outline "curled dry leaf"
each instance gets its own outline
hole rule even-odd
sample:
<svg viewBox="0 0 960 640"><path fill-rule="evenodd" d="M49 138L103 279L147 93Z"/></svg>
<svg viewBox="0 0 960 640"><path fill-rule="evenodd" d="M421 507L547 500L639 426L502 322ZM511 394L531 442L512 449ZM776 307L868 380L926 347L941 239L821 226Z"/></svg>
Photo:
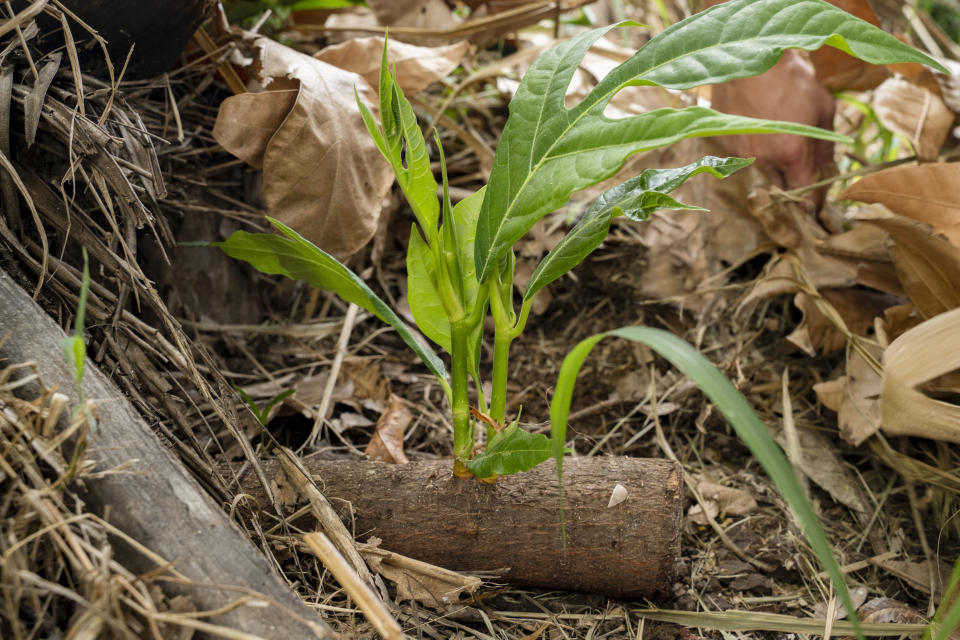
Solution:
<svg viewBox="0 0 960 640"><path fill-rule="evenodd" d="M916 85L902 78L890 78L877 88L874 99L874 105L877 116L886 127L902 134L910 140L920 160L928 162L936 160L953 123L954 115L937 94L925 88Z"/></svg>
<svg viewBox="0 0 960 640"><path fill-rule="evenodd" d="M386 408L378 420L373 436L364 453L372 460L377 460L394 464L406 464L408 461L405 455L403 446L405 429L412 420L412 414L401 399L397 396L391 394Z"/></svg>
<svg viewBox="0 0 960 640"><path fill-rule="evenodd" d="M380 539L373 537L365 544L358 545L358 549L372 570L397 584L397 601L415 601L423 605L442 611L446 610L448 605L456 603L461 595L473 594L482 585L482 579L458 573L379 548Z"/></svg>
<svg viewBox="0 0 960 640"><path fill-rule="evenodd" d="M894 244L890 251L897 274L908 297L923 317L929 318L943 312L960 306L960 248L942 236L932 234L929 225L892 213L882 205L873 205L862 209L856 214L855 219L880 227L889 233Z"/></svg>
<svg viewBox="0 0 960 640"><path fill-rule="evenodd" d="M372 88L360 77L261 37L254 43L260 49L261 82L286 89L234 96L222 102L214 130L214 138L227 150L263 169L264 195L268 213L333 255L343 258L358 250L374 235L382 203L394 177L366 131L354 99L354 86L371 105Z"/></svg>
<svg viewBox="0 0 960 640"><path fill-rule="evenodd" d="M884 354L884 371L882 383L882 417L883 429L886 433L898 435L913 435L951 442L960 443L960 406L932 398L920 391L917 387L937 377L960 368L960 309L954 309L930 319L906 331L891 343Z"/></svg>
<svg viewBox="0 0 960 640"><path fill-rule="evenodd" d="M831 236L817 245L817 249L822 255L830 256L854 266L856 270L855 279L858 284L892 295L903 296L904 292L892 263L887 245L890 236L878 227L867 224L859 224L846 232Z"/></svg>
<svg viewBox="0 0 960 640"><path fill-rule="evenodd" d="M370 72L367 63L378 67L383 39L365 38L363 42L326 54L332 62L350 61L350 70L296 51L264 37L252 42L259 53L258 82L269 90L232 96L222 103L214 129L214 138L227 150L264 172L264 197L269 214L294 229L326 251L341 259L360 249L372 238L379 220L382 202L395 178L365 128L354 98L354 87L371 110L377 102L370 80L353 71ZM406 93L417 91L457 67L465 45L456 45L435 50L422 47L407 48L391 41L390 51L400 51L404 72L400 83Z"/></svg>
<svg viewBox="0 0 960 640"><path fill-rule="evenodd" d="M935 232L946 236L954 246L960 247L960 191L955 186L960 183L960 165L953 162L891 168L862 178L843 193L841 198L884 205L894 213L929 224Z"/></svg>
<svg viewBox="0 0 960 640"><path fill-rule="evenodd" d="M934 600L938 601L942 598L945 585L951 574L951 567L943 562L933 564L928 561L915 562L886 559L874 563L891 574L905 581L912 587L929 595L932 587ZM932 571L933 584L931 584L931 569Z"/></svg>

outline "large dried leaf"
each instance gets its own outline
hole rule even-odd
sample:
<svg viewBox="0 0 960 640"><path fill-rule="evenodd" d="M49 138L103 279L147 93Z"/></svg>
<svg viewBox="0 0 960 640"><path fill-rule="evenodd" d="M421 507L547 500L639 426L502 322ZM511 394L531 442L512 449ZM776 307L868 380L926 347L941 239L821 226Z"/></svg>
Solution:
<svg viewBox="0 0 960 640"><path fill-rule="evenodd" d="M391 38L387 43L388 55L397 83L406 95L418 93L434 82L441 80L458 67L461 59L467 51L468 43L463 41L450 45L435 48L412 45ZM313 56L317 59L345 70L361 75L370 86L379 86L380 62L384 43L382 37L366 37L353 39L340 44L325 48Z"/></svg>
<svg viewBox="0 0 960 640"><path fill-rule="evenodd" d="M960 406L932 398L921 392L917 387L937 377L960 368L960 309L954 309L937 316L905 332L891 343L884 354L884 370L882 388L882 422L884 432L897 435L912 435L960 443Z"/></svg>
<svg viewBox="0 0 960 640"><path fill-rule="evenodd" d="M960 181L960 163L938 163L893 168L867 176L852 185L841 197L863 202L883 204L893 212L929 224L935 232L945 235L955 246L960 247L960 189L956 189Z"/></svg>
<svg viewBox="0 0 960 640"><path fill-rule="evenodd" d="M908 297L923 317L929 318L943 312L960 306L960 249L942 236L932 234L929 225L892 213L881 205L872 205L863 209L854 217L858 220L876 225L889 233L895 244L890 251L899 278Z"/></svg>
<svg viewBox="0 0 960 640"><path fill-rule="evenodd" d="M372 88L359 76L315 59L262 37L256 41L260 54L262 83L290 87L288 80L297 81L295 101L287 112L282 112L292 96L286 91L234 96L224 101L213 134L225 149L254 162L260 158L264 176L264 197L269 213L327 252L341 259L358 250L373 236L380 215L381 203L394 179L392 173L364 128L354 96L354 86L369 97ZM265 139L262 155L257 150ZM272 135L268 127L275 123Z"/></svg>
<svg viewBox="0 0 960 640"><path fill-rule="evenodd" d="M910 140L920 160L929 162L937 159L941 147L946 139L954 119L954 115L939 96L931 91L900 78L890 78L877 88L874 99L874 108L879 119L888 128L902 134Z"/></svg>
<svg viewBox="0 0 960 640"><path fill-rule="evenodd" d="M231 153L255 168L261 169L263 165L263 157L270 140L293 108L299 94L299 89L275 90L258 93L243 93L227 99L221 105L214 128L213 134L218 143Z"/></svg>

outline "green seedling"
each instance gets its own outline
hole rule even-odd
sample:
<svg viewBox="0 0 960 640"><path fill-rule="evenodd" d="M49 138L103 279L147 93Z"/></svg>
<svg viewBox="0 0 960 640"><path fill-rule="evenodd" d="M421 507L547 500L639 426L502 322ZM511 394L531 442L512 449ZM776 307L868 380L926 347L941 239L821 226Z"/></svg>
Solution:
<svg viewBox="0 0 960 640"><path fill-rule="evenodd" d="M510 343L524 330L536 294L572 269L602 243L615 217L643 220L658 209L697 209L668 195L693 175L707 173L721 179L748 165L752 160L708 157L681 168L648 170L605 192L536 269L518 302L514 295L514 246L539 219L565 205L571 194L614 176L630 154L662 147L687 138L750 133L784 133L849 143L848 137L804 125L723 114L707 108L662 109L622 119L608 119L603 112L613 95L629 85L652 85L675 91L757 75L772 67L786 48L812 50L828 44L871 63L918 62L940 68L937 63L886 33L820 0L731 0L678 23L659 34L599 82L581 103L567 109L564 94L576 69L591 46L614 27L642 26L628 23L587 31L545 52L527 72L510 104L510 115L498 144L489 184L453 206L450 200L442 148L438 147L441 170L440 188L431 170L429 151L411 106L396 83L384 50L379 81L379 126L373 113L357 98L363 120L380 151L392 167L415 217L406 261L409 305L420 332L450 355L450 369L359 277L281 222L269 220L281 235L236 232L217 247L267 273L281 274L333 292L392 325L435 375L450 400L454 430L454 474L487 478L525 471L554 456L560 482L568 413L577 372L593 345L607 335L649 344L701 385L774 479L797 514L805 532L836 585L847 611L854 610L830 546L786 459L746 401L712 364L681 339L659 330L637 327L618 329L588 339L576 346L562 365L551 406L551 437L523 431L516 419L508 423L505 410ZM490 399L482 394L480 355L487 314L494 323ZM474 429L486 425L486 450L477 451ZM470 382L477 402L471 413Z"/></svg>
<svg viewBox="0 0 960 640"><path fill-rule="evenodd" d="M266 429L267 423L271 410L278 404L295 393L297 389L288 389L272 397L261 410L255 400L240 387L234 384L234 389L238 392L244 402L258 421L261 428L261 442L259 446L262 447L267 438Z"/></svg>
<svg viewBox="0 0 960 640"><path fill-rule="evenodd" d="M65 359L72 368L73 375L77 390L78 403L74 411L75 416L85 407L85 400L83 386L83 380L86 361L86 347L84 336L85 314L90 283L89 262L86 248L82 246L83 266L82 277L77 309L75 317L73 334L64 338L61 342L62 351ZM91 415L88 420L91 431L96 432L96 422Z"/></svg>

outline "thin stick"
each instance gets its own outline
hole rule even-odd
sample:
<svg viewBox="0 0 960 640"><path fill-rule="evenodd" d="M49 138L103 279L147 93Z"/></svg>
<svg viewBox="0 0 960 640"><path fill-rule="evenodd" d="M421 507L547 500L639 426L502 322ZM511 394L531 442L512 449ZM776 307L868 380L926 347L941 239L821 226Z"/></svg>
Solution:
<svg viewBox="0 0 960 640"><path fill-rule="evenodd" d="M337 351L329 373L322 398L312 430L304 445L310 448L314 447L329 408L341 366L346 355L350 337L359 309L357 305L351 303L344 318L337 346Z"/></svg>
<svg viewBox="0 0 960 640"><path fill-rule="evenodd" d="M325 533L331 538L341 554L349 559L355 573L368 585L373 585L373 578L356 548L354 539L337 515L332 505L316 486L306 469L302 465L294 452L281 446L278 458L285 475L295 486L299 493L309 500L312 513Z"/></svg>
<svg viewBox="0 0 960 640"><path fill-rule="evenodd" d="M311 551L333 575L347 593L356 603L365 616L381 636L387 640L402 640L404 636L399 625L376 595L357 575L326 536L320 532L305 534L303 540Z"/></svg>

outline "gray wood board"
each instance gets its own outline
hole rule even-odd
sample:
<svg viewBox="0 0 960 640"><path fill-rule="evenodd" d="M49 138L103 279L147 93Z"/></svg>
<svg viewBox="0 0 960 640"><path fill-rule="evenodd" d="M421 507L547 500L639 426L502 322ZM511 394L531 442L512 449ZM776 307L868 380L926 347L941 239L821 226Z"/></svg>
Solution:
<svg viewBox="0 0 960 640"><path fill-rule="evenodd" d="M214 585L230 585L265 595L277 606L241 606L219 617L204 620L268 638L331 638L336 637L312 610L300 601L265 558L168 451L110 379L88 360L83 381L85 397L96 401L99 429L89 437L87 456L102 471L133 462L125 472L85 481L84 497L97 515L108 514L109 522L157 554L174 564L175 569L201 585L189 587L160 583L166 592L188 594L200 610L217 609L245 594L239 591L219 589ZM71 367L65 362L61 346L64 333L7 274L0 270L0 336L9 336L0 350L0 367L34 360L44 383L67 394L75 407L77 396ZM114 540L119 560L132 571L144 573L156 568L153 562Z"/></svg>

